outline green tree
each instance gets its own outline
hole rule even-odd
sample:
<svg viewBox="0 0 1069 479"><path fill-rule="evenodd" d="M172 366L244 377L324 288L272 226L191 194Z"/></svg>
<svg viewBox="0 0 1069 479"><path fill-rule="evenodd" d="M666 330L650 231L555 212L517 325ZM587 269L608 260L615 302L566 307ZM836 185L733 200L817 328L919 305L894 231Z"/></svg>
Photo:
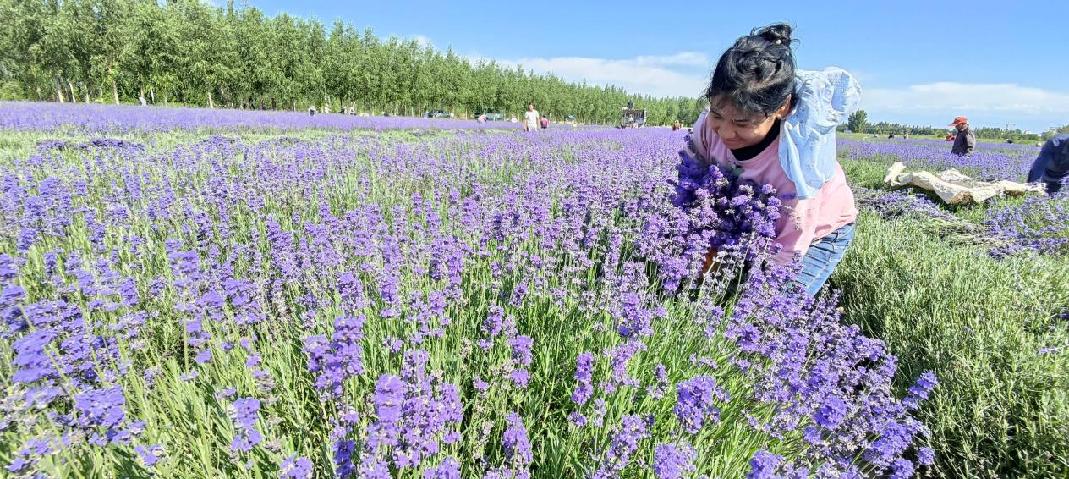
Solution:
<svg viewBox="0 0 1069 479"><path fill-rule="evenodd" d="M849 115L847 122L847 126L850 131L856 133L864 133L867 126L868 119L867 114L864 110L859 110Z"/></svg>
<svg viewBox="0 0 1069 479"><path fill-rule="evenodd" d="M557 77L490 61L470 62L447 49L443 52L411 40L393 38L381 40L369 29L360 30L340 20L325 28L319 21L282 14L269 18L256 8L235 8L233 0L221 8L204 0L0 0L0 16L6 21L0 31L0 96L7 98L52 99L59 101L107 100L112 101L178 102L211 106L296 108L311 104L342 108L353 106L363 111L414 114L441 107L463 117L486 112L519 115L530 101L545 115L556 120L572 114L583 122L616 123L620 108L630 98L647 111L647 124L668 124L676 120L692 123L705 104L699 99L639 97L617 88L566 82Z"/></svg>

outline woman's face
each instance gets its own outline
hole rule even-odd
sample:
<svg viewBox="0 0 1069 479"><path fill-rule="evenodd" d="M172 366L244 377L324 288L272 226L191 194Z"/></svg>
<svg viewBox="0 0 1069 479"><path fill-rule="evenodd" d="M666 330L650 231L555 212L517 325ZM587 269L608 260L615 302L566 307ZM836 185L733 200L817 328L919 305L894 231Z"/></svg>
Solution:
<svg viewBox="0 0 1069 479"><path fill-rule="evenodd" d="M767 136L776 120L787 116L790 108L790 98L775 112L771 115L755 114L739 111L733 101L719 101L715 97L710 103L710 110L706 120L709 125L722 140L729 149L740 149L758 144Z"/></svg>

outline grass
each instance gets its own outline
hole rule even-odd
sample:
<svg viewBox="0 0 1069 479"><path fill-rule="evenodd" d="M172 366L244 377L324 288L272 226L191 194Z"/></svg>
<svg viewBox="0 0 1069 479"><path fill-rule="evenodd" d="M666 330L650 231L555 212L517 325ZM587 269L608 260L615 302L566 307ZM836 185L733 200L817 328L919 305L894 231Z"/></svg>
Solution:
<svg viewBox="0 0 1069 479"><path fill-rule="evenodd" d="M857 238L831 281L841 290L845 319L861 326L868 335L883 339L899 360L899 388L909 388L909 380L928 368L936 372L941 384L922 411L922 418L930 429L938 463L934 473L940 477L1069 477L1069 323L1057 315L1069 305L1069 257L1020 256L1000 261L989 258L984 247L947 241L932 228L928 219L909 216L888 220L864 211L859 219ZM844 161L844 166L854 185L877 187L888 162ZM983 208L968 208L954 212L962 219L977 222L982 218Z"/></svg>

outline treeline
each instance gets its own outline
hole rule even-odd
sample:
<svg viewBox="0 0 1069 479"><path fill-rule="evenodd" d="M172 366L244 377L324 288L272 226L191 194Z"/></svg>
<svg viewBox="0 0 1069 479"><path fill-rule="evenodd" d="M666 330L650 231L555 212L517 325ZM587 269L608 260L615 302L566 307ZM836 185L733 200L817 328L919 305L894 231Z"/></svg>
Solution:
<svg viewBox="0 0 1069 479"><path fill-rule="evenodd" d="M895 123L880 122L876 123L866 123L861 129L860 133L885 136L893 134L897 136L902 135L932 137L942 137L951 132L951 127L937 127L913 125L906 125ZM993 140L1038 141L1044 138L1044 134L1028 133L1018 129L992 128L973 128L973 133L979 138ZM839 127L840 131L848 130L848 125L844 124Z"/></svg>
<svg viewBox="0 0 1069 479"><path fill-rule="evenodd" d="M303 19L283 14L271 18L255 8L216 7L199 0L0 0L0 98L64 101L136 102L248 108L303 109L309 106L336 111L349 107L361 112L415 115L438 108L465 117L487 112L519 115L530 101L545 115L558 119L573 115L582 122L615 123L628 99L647 111L647 124L692 123L704 105L694 98L656 98L631 94L618 88L569 83L559 78L489 61L472 62L448 50L444 52L411 40L377 38L370 29L361 30L340 20L327 27L315 19Z"/></svg>

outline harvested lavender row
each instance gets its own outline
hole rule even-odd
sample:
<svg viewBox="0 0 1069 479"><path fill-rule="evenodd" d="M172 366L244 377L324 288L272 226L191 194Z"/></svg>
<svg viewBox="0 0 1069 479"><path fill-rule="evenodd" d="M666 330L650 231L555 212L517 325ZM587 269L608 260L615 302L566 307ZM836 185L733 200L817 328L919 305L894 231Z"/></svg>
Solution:
<svg viewBox="0 0 1069 479"><path fill-rule="evenodd" d="M980 142L972 154L963 157L951 154L949 143L940 140L904 139L882 141L860 141L841 138L838 142L839 151L845 151L848 158L857 159L885 158L903 162L912 167L919 168L945 169L955 168L986 180L998 180L1025 181L1029 169L1039 152L1039 147L1034 145L1014 144L996 144Z"/></svg>

